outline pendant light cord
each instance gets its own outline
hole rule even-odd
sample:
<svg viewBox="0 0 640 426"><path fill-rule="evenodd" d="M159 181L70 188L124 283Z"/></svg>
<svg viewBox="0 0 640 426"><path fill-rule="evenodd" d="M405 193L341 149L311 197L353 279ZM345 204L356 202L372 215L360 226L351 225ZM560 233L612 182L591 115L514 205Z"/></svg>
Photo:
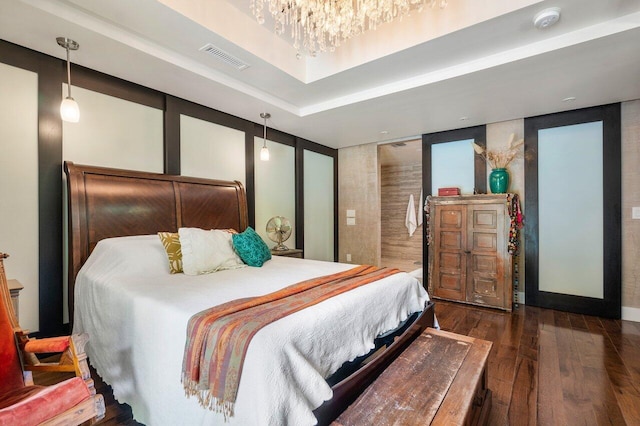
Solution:
<svg viewBox="0 0 640 426"><path fill-rule="evenodd" d="M263 135L263 148L266 148L266 135L267 129L266 131L267 122L267 118L266 113L264 117Z"/></svg>
<svg viewBox="0 0 640 426"><path fill-rule="evenodd" d="M71 98L71 86L70 67L70 50L68 46L66 47L67 61L67 68L68 88L68 98Z"/></svg>

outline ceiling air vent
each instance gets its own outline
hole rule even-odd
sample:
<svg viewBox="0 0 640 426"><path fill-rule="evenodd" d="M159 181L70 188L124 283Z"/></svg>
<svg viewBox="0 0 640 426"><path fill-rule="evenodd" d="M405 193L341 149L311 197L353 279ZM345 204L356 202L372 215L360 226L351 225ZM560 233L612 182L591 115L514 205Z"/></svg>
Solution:
<svg viewBox="0 0 640 426"><path fill-rule="evenodd" d="M203 51L215 57L219 60L232 66L239 70L243 70L249 67L249 64L246 63L230 54L219 48L209 43L198 50Z"/></svg>

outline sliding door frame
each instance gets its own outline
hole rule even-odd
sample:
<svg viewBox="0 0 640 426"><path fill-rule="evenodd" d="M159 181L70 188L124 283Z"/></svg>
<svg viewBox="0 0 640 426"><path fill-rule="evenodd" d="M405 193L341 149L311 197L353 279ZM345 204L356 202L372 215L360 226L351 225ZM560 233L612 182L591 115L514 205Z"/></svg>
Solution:
<svg viewBox="0 0 640 426"><path fill-rule="evenodd" d="M541 307L610 318L621 318L621 254L621 105L617 103L607 105L534 117L525 119L525 248L526 256L525 260L526 304ZM539 286L539 226L538 171L538 130L587 123L603 121L603 254L603 278L604 298L602 299L540 291Z"/></svg>
<svg viewBox="0 0 640 426"><path fill-rule="evenodd" d="M432 151L432 146L436 144L471 139L482 148L486 150L486 125L465 128L427 134L422 134L422 179L423 193L426 201L427 196L431 195L432 177L431 171ZM484 158L478 154L474 152L474 187L478 193L486 193L487 185L487 177L486 162ZM426 248L426 233L428 230L425 225L423 232L425 232L423 249L423 265L424 283L428 282L426 266L428 265L428 251ZM422 205L420 208L423 219L423 223L426 224L426 214Z"/></svg>

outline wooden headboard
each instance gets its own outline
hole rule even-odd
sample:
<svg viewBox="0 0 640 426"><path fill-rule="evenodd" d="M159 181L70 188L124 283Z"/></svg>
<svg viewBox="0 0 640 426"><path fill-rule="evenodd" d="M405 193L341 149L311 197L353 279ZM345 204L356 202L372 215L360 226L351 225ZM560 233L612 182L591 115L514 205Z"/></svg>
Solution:
<svg viewBox="0 0 640 426"><path fill-rule="evenodd" d="M248 225L248 214L246 196L242 183L235 181L224 181L88 166L65 162L64 169L67 176L68 200L68 228L69 250L68 294L70 318L73 322L73 307L74 285L77 274L95 246L100 240L111 237L154 234L161 231L177 232L179 227L196 227L205 229L232 228L242 232Z"/></svg>

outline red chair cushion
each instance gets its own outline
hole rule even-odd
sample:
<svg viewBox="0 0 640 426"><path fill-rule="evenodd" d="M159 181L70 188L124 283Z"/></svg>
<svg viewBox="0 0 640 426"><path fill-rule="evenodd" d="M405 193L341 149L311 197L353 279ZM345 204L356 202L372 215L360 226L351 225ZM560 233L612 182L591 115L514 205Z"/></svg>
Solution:
<svg viewBox="0 0 640 426"><path fill-rule="evenodd" d="M70 336L59 336L61 337L56 337L37 339L32 339L27 342L24 347L25 351L33 353L51 353L62 352L66 350L69 346L69 342Z"/></svg>
<svg viewBox="0 0 640 426"><path fill-rule="evenodd" d="M89 390L83 380L77 376L52 386L29 386L15 389L0 396L0 425L23 426L39 424L58 415L91 397Z"/></svg>

